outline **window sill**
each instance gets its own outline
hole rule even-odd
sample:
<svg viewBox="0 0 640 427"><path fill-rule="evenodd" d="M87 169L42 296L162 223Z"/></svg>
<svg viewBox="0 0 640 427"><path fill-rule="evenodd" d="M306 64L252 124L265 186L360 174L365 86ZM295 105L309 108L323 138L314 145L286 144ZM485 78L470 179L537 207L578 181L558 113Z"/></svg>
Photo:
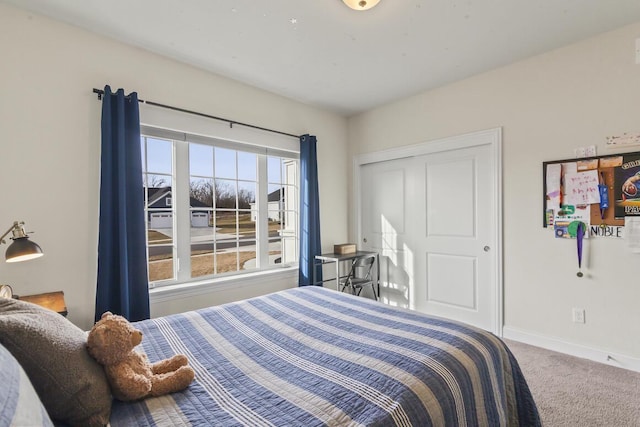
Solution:
<svg viewBox="0 0 640 427"><path fill-rule="evenodd" d="M169 301L179 298L191 297L229 289L236 289L254 286L258 286L268 280L280 280L298 278L298 266L286 267L271 270L213 279L202 280L184 283L180 284L157 287L149 290L150 302L155 303Z"/></svg>

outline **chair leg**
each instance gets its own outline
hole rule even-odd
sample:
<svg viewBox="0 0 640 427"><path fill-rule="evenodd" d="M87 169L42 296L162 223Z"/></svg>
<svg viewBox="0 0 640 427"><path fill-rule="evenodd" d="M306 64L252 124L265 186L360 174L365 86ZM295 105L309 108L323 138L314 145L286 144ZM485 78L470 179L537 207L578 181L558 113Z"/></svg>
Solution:
<svg viewBox="0 0 640 427"><path fill-rule="evenodd" d="M345 282L342 287L340 292L344 292L347 287L349 288L350 292L352 295L356 295L355 288L351 283L347 282Z"/></svg>
<svg viewBox="0 0 640 427"><path fill-rule="evenodd" d="M372 290L374 297L375 300L378 301L378 297L376 293L374 285L372 283ZM356 296L358 296L361 294L363 287L359 287L357 293L355 293L355 289L353 289Z"/></svg>

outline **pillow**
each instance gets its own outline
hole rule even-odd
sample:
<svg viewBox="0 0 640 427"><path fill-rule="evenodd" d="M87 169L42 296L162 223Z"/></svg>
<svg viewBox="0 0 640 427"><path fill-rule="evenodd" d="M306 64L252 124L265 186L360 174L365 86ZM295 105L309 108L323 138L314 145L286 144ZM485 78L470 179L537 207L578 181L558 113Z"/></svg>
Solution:
<svg viewBox="0 0 640 427"><path fill-rule="evenodd" d="M109 388L103 368L86 351L86 338L87 334L60 314L28 302L12 299L0 298L0 344L4 345L18 361L29 377L42 402L52 419L62 421L74 426L103 426L108 424L112 401Z"/></svg>
<svg viewBox="0 0 640 427"><path fill-rule="evenodd" d="M0 345L0 384L3 384L0 388L0 426L53 426L45 408L43 406L26 374L20 365L7 349Z"/></svg>

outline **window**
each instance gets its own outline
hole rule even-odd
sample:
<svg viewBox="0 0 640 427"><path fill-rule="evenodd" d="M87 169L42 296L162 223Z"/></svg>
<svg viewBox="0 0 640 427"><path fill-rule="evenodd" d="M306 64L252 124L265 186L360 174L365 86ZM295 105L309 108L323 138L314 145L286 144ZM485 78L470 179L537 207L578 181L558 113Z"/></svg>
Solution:
<svg viewBox="0 0 640 427"><path fill-rule="evenodd" d="M145 195L145 217L147 228L148 269L151 286L181 283L204 278L244 273L295 264L298 259L298 172L299 164L296 153L192 135L143 126L141 141Z"/></svg>

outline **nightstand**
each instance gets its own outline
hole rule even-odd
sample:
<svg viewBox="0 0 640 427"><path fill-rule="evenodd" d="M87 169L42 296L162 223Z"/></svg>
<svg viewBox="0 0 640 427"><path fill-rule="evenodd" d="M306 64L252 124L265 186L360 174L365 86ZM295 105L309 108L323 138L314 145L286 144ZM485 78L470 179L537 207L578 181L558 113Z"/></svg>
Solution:
<svg viewBox="0 0 640 427"><path fill-rule="evenodd" d="M47 308L56 312L66 317L68 313L66 305L64 298L64 291L58 291L54 292L40 294L21 296L18 297L19 300L25 301Z"/></svg>

